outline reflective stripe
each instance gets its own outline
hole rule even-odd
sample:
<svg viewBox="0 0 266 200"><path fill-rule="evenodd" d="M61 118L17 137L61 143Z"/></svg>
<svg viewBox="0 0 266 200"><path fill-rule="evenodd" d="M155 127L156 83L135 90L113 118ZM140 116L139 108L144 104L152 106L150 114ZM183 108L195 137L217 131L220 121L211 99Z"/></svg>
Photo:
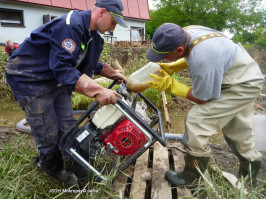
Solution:
<svg viewBox="0 0 266 200"><path fill-rule="evenodd" d="M117 22L116 18L114 17L117 16L121 18L123 18L123 16L117 14L112 12L109 12L112 16L116 22L116 23L120 25L121 26L126 27L128 26L124 26Z"/></svg>
<svg viewBox="0 0 266 200"><path fill-rule="evenodd" d="M117 14L112 12L109 12L112 14L117 16L121 18L123 18L123 16Z"/></svg>
<svg viewBox="0 0 266 200"><path fill-rule="evenodd" d="M201 42L208 39L216 37L228 37L220 33L209 33L211 34L204 35L200 37L195 39L191 44L189 47L189 54L195 46ZM182 28L185 30L186 30L190 28L197 27L208 28L203 26L197 25L191 25L186 27Z"/></svg>
<svg viewBox="0 0 266 200"><path fill-rule="evenodd" d="M200 37L195 39L192 43L189 48L189 54L195 46L201 42L205 40L210 39L216 37L226 37L225 35L218 33L209 33L211 34L204 35Z"/></svg>
<svg viewBox="0 0 266 200"><path fill-rule="evenodd" d="M197 25L190 25L183 28L185 30L189 28L198 27L208 28L203 26Z"/></svg>
<svg viewBox="0 0 266 200"><path fill-rule="evenodd" d="M82 50L84 51L85 49L85 45L83 43L82 41L80 45Z"/></svg>
<svg viewBox="0 0 266 200"><path fill-rule="evenodd" d="M73 10L69 12L66 19L66 24L69 25L70 23L70 19L73 12Z"/></svg>
<svg viewBox="0 0 266 200"><path fill-rule="evenodd" d="M169 51L167 52L160 52L155 49L156 47L156 46L153 42L152 45L152 49L156 52L161 54L165 54L169 53ZM154 49L154 47L155 47L155 48Z"/></svg>

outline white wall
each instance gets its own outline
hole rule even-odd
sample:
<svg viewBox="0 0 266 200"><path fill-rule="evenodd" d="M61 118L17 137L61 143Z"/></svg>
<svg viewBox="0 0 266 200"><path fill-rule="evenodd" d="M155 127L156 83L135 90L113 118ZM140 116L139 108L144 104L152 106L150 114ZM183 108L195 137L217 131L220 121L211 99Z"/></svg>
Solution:
<svg viewBox="0 0 266 200"><path fill-rule="evenodd" d="M25 38L29 37L31 32L43 24L43 15L47 14L51 14L53 16L59 16L69 12L69 10L49 7L43 6L25 4L17 2L1 1L0 4L0 8L5 8L17 10L24 10L24 26L26 27L2 27L0 24L0 42L5 43L6 40L11 40L18 43L22 43L23 42Z"/></svg>
<svg viewBox="0 0 266 200"><path fill-rule="evenodd" d="M17 2L13 2L0 0L0 8L5 8L9 9L22 10L24 11L24 23L25 27L2 27L0 24L0 43L5 43L6 40L11 40L18 43L22 43L25 38L29 37L31 32L43 24L43 15L49 14L53 16L59 16L69 12L69 10L65 9L55 8L30 4L28 4ZM127 28L117 25L113 35L115 37L117 37L117 41L130 41L130 26L141 27L145 28L145 21L141 20L132 19L126 18L125 20L128 25Z"/></svg>
<svg viewBox="0 0 266 200"><path fill-rule="evenodd" d="M144 29L144 34L145 32L145 21L132 19L126 18L125 21L127 23L128 27L126 28L119 25L117 25L113 35L115 37L117 37L117 41L130 41L130 26L139 27L143 27Z"/></svg>

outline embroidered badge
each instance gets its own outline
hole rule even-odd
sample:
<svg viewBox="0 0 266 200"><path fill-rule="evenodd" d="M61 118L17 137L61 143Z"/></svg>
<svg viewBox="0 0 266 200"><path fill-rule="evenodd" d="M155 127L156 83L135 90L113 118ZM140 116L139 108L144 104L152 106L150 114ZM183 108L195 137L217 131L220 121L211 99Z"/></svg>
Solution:
<svg viewBox="0 0 266 200"><path fill-rule="evenodd" d="M75 51L76 47L76 43L71 39L65 39L62 43L62 47L64 48L71 53L74 51Z"/></svg>

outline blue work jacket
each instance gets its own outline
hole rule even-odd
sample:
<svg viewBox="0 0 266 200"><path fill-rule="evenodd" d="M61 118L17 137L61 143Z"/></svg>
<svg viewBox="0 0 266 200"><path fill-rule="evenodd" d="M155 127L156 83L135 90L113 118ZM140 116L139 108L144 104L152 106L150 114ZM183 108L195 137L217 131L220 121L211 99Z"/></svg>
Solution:
<svg viewBox="0 0 266 200"><path fill-rule="evenodd" d="M62 85L68 87L70 92L74 91L77 82L80 76L84 73L91 77L95 74L99 74L103 68L103 64L99 62L100 55L103 49L104 41L98 31L89 31L91 15L91 10L86 11L72 11L45 24L32 32L29 38L28 37L12 55L9 62L6 67L6 78L8 83L11 87L16 99L23 105L50 92L53 89Z"/></svg>

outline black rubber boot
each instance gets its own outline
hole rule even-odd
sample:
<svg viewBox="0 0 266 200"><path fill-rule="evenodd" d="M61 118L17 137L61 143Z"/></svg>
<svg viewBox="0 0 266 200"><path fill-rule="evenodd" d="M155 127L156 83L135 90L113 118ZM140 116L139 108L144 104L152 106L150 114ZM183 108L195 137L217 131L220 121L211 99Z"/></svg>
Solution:
<svg viewBox="0 0 266 200"><path fill-rule="evenodd" d="M64 186L68 188L77 184L77 179L73 174L69 172L64 168L63 159L61 153L58 151L46 156L42 156L36 158L35 163L38 169L44 172L57 179L64 184Z"/></svg>
<svg viewBox="0 0 266 200"><path fill-rule="evenodd" d="M246 159L242 156L240 154L237 149L235 144L227 137L226 136L224 137L227 143L234 153L238 158L240 162L239 170L238 173L233 174L239 179L242 175L244 177L248 176L252 178L251 181L252 186L258 186L258 183L256 179L258 172L261 166L261 161L253 161L251 162Z"/></svg>
<svg viewBox="0 0 266 200"><path fill-rule="evenodd" d="M191 186L192 186L192 183L201 176L199 172L196 167L197 165L203 174L204 173L206 169L209 159L209 157L195 157L191 155L187 154L187 155L185 158L185 167L183 172L178 173L171 170L166 171L165 176L166 178L172 185L180 187Z"/></svg>
<svg viewBox="0 0 266 200"><path fill-rule="evenodd" d="M240 165L239 170L237 174L234 175L238 178L240 178L242 176L244 177L249 176L249 180L248 178L249 181L251 176L251 182L252 186L257 186L259 185L256 179L258 172L261 166L261 161L254 161L250 162L247 160L240 160Z"/></svg>
<svg viewBox="0 0 266 200"><path fill-rule="evenodd" d="M68 170L73 172L77 178L77 182L79 187L82 188L83 188L88 184L89 178L88 171L83 167L79 165L73 161L69 160L66 160L66 167Z"/></svg>

